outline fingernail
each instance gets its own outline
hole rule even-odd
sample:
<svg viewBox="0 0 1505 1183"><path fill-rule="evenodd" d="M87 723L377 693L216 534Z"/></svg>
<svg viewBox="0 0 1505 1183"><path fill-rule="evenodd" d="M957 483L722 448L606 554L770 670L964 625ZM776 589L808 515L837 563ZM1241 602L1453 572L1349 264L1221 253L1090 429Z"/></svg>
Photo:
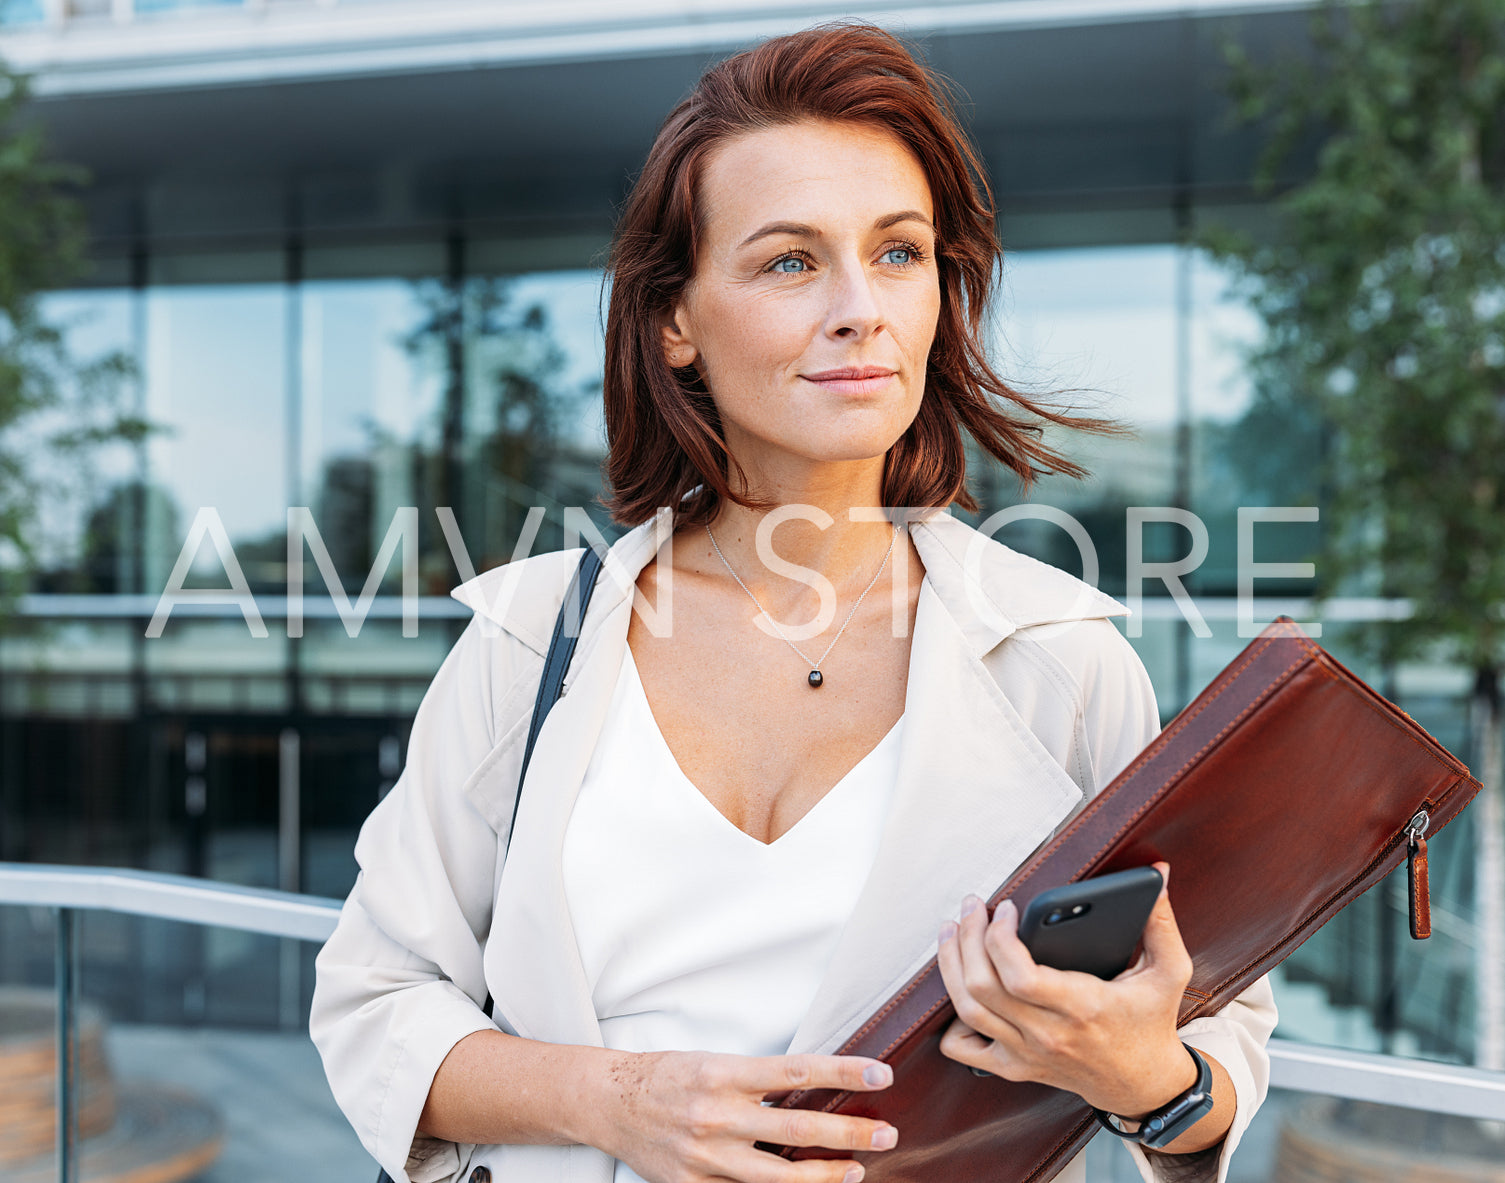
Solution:
<svg viewBox="0 0 1505 1183"><path fill-rule="evenodd" d="M863 1079L866 1084L872 1087L885 1087L892 1083L893 1076L892 1070L888 1065L880 1063L874 1063L865 1068L863 1072Z"/></svg>
<svg viewBox="0 0 1505 1183"><path fill-rule="evenodd" d="M885 1150L893 1148L897 1141L897 1130L893 1127L883 1127L872 1132L871 1145L874 1150Z"/></svg>
<svg viewBox="0 0 1505 1183"><path fill-rule="evenodd" d="M864 1169L859 1165L855 1165L849 1168L844 1177L844 1183L860 1183L864 1176Z"/></svg>
<svg viewBox="0 0 1505 1183"><path fill-rule="evenodd" d="M955 922L947 921L941 925L939 936L939 940L943 943L951 939L956 935L958 928Z"/></svg>
<svg viewBox="0 0 1505 1183"><path fill-rule="evenodd" d="M1016 916L1017 910L1015 905L1011 899L1006 899L994 910L994 920L997 921L1001 918L1008 922L1012 922Z"/></svg>
<svg viewBox="0 0 1505 1183"><path fill-rule="evenodd" d="M976 910L981 902L980 898L974 895L969 895L963 899L961 907L961 916L966 917Z"/></svg>

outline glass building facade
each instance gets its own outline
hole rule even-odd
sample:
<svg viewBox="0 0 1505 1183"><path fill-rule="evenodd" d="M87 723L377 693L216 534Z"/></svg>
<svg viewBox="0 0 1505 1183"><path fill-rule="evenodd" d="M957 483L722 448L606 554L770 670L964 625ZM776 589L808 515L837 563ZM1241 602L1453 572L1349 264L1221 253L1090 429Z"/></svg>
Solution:
<svg viewBox="0 0 1505 1183"><path fill-rule="evenodd" d="M466 619L446 593L466 576L508 560L541 506L535 551L562 545L565 507L585 506L606 536L616 533L601 509L602 254L614 208L661 115L708 57L665 48L657 56L614 51L476 70L225 83L213 92L141 82L111 98L122 122L160 110L169 129L143 122L121 146L99 125L99 93L65 81L38 102L61 144L93 166L91 272L44 303L77 357L128 359L122 396L158 428L143 444L106 447L43 508L39 568L0 646L0 861L143 867L338 897L354 882L353 840L363 818L399 774L416 703ZM1321 506L1310 463L1322 446L1307 427L1256 423L1241 353L1260 328L1186 234L1210 219L1259 225L1265 215L1247 188L1248 142L1217 128L1214 28L1170 16L1155 22L932 33L931 57L972 95L971 121L999 191L1006 265L991 339L1002 373L1031 392L1059 391L1134 428L1126 437L1058 439L1093 469L1091 481L1044 480L1023 503L1014 481L979 461L974 481L984 517L1025 504L1000 539L1130 596L1131 507L1144 507L1143 559L1169 563L1190 553L1194 537L1163 510L1191 511L1206 526L1207 557L1183 580L1207 622L1198 636L1161 581L1150 578L1134 636L1168 720L1242 648L1235 612L1239 506ZM1378 888L1331 922L1281 970L1282 1035L1469 1062L1473 1028L1472 835L1467 814L1433 844L1435 937L1423 947L1406 938L1403 892ZM122 1021L297 1027L311 987L311 949L290 954L273 939L209 930L188 941L150 920L90 918L85 968ZM343 623L312 550L305 550L306 625L298 638L286 626L288 508L307 506L344 595L355 602L404 507L414 507L421 614L416 637L402 632L400 559L388 564L356 636ZM267 625L258 638L237 606L177 608L158 638L145 636L158 598L206 510L219 523ZM1341 624L1329 623L1323 640L1467 760L1466 673L1441 661L1382 670L1364 664ZM51 938L22 912L0 910L0 981L45 980ZM1319 524L1260 524L1259 562L1305 562L1317 548ZM1092 86L1054 85L1052 104L1019 98L1038 82L1040 53ZM226 561L206 535L186 586L227 587ZM1260 583L1259 621L1313 591L1299 578ZM53 10L17 3L6 12L23 58ZM1276 13L1246 31L1253 40L1279 44L1301 25ZM171 8L246 8L134 1L131 32ZM1116 97L1139 77L1153 94L1120 119ZM1063 511L1084 526L1092 561L1049 513ZM464 135L439 119L452 92L468 114ZM412 164L431 129L448 155ZM993 74L990 45L1018 71L1012 82ZM219 123L205 131L184 108L199 101ZM310 129L275 123L305 109ZM90 5L70 4L66 19L90 20Z"/></svg>

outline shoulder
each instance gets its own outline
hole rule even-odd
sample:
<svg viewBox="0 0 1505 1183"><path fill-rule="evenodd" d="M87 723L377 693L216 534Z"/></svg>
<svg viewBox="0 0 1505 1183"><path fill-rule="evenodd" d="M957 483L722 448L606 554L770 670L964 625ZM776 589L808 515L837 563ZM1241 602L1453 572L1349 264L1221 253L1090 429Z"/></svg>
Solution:
<svg viewBox="0 0 1505 1183"><path fill-rule="evenodd" d="M929 577L954 611L997 615L1001 634L1040 625L1126 616L1130 610L1083 579L1015 550L943 511L911 526Z"/></svg>
<svg viewBox="0 0 1505 1183"><path fill-rule="evenodd" d="M462 584L449 594L476 613L478 630L483 636L494 637L500 632L518 641L540 657L546 652L553 627L572 575L579 565L583 549L578 548L544 553L507 563L489 570Z"/></svg>
<svg viewBox="0 0 1505 1183"><path fill-rule="evenodd" d="M1009 548L950 515L938 515L913 527L930 581L1018 716L1089 793L1101 784L1104 771L1117 772L1158 730L1158 712L1151 682L1138 654L1113 622L1129 609L1081 579Z"/></svg>

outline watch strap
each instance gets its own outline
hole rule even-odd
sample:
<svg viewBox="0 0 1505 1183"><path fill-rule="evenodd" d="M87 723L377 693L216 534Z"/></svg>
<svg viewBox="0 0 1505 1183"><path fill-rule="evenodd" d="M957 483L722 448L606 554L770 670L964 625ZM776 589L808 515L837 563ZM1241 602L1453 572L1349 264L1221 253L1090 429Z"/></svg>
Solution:
<svg viewBox="0 0 1505 1183"><path fill-rule="evenodd" d="M1197 1067L1198 1075L1195 1083L1168 1103L1139 1120L1138 1129L1132 1132L1119 1128L1111 1115L1101 1109L1093 1109L1098 1121L1103 1127L1119 1137L1137 1142L1150 1149L1161 1149L1175 1140L1210 1112L1213 1106L1211 1069L1206 1060L1191 1046L1183 1044Z"/></svg>

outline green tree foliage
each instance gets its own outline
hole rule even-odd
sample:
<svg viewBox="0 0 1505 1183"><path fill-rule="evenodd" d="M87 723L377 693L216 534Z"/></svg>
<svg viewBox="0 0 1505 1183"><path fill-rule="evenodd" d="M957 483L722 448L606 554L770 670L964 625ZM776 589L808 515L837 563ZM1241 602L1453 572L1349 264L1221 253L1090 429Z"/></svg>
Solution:
<svg viewBox="0 0 1505 1183"><path fill-rule="evenodd" d="M1318 150L1312 176L1275 198L1277 234L1263 241L1221 230L1204 236L1204 244L1233 269L1268 330L1252 359L1257 395L1252 417L1266 428L1316 414L1325 433L1325 591L1344 579L1412 602L1410 618L1371 627L1367 638L1386 659L1442 650L1474 669L1474 769L1484 787L1470 816L1476 840L1476 1059L1480 1066L1505 1070L1505 763L1501 748L1500 666L1505 654L1505 143L1505 0L1410 0L1387 4L1327 1L1313 21L1314 56L1303 63L1256 67L1231 47L1236 97L1245 120L1270 119L1274 133L1256 179L1267 192L1293 147L1307 141Z"/></svg>
<svg viewBox="0 0 1505 1183"><path fill-rule="evenodd" d="M8 603L24 586L38 554L38 510L43 501L86 477L88 452L105 441L140 439L147 431L144 421L120 410L119 397L131 366L116 354L81 364L70 357L60 330L43 317L38 297L79 274L85 233L81 208L71 192L85 179L79 170L49 159L40 130L27 118L25 81L0 66L0 622L6 620Z"/></svg>
<svg viewBox="0 0 1505 1183"><path fill-rule="evenodd" d="M1370 634L1383 656L1394 658L1440 642L1474 669L1496 669L1505 650L1505 376L1505 0L1413 0L1402 5L1327 3L1314 20L1315 58L1256 67L1232 46L1236 97L1245 120L1270 119L1274 129L1256 181L1267 192L1294 146L1318 138L1315 175L1276 197L1278 235L1270 241L1218 229L1204 234L1203 243L1232 268L1268 331L1252 362L1257 394L1252 414L1262 422L1310 423L1314 411L1327 428L1324 584L1330 592L1340 579L1413 602L1413 617Z"/></svg>

